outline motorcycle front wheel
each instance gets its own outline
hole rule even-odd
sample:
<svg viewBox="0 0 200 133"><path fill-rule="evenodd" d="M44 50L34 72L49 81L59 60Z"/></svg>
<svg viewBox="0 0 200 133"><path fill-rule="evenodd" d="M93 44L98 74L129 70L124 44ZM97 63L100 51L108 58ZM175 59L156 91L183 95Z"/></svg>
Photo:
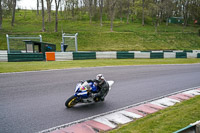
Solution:
<svg viewBox="0 0 200 133"><path fill-rule="evenodd" d="M76 103L77 105L77 97L73 95L74 96L72 96L65 102L65 106L68 108L70 108L74 106Z"/></svg>

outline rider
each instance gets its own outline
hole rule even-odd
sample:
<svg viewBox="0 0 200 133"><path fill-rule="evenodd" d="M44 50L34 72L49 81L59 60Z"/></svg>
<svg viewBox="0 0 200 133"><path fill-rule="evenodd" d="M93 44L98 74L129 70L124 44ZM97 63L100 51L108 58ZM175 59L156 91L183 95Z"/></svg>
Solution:
<svg viewBox="0 0 200 133"><path fill-rule="evenodd" d="M102 74L98 74L96 77L96 79L92 80L87 80L87 82L93 82L97 87L99 91L97 93L93 93L92 96L94 97L94 101L98 102L99 100L104 101L104 99L107 94L109 90L109 85L107 81L105 79Z"/></svg>

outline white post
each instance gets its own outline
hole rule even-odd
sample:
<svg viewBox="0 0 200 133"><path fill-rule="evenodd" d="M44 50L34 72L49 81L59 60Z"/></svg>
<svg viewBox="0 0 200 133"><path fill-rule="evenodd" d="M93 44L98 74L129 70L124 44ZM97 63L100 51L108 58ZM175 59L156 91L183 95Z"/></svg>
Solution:
<svg viewBox="0 0 200 133"><path fill-rule="evenodd" d="M62 36L61 48L61 52L64 52L64 37L65 33L63 33Z"/></svg>
<svg viewBox="0 0 200 133"><path fill-rule="evenodd" d="M6 34L7 40L7 47L8 53L10 53L10 49L9 40L9 36L10 35Z"/></svg>
<svg viewBox="0 0 200 133"><path fill-rule="evenodd" d="M78 33L76 33L75 36L75 43L76 53L78 50L78 45L77 42L78 44L77 39Z"/></svg>
<svg viewBox="0 0 200 133"><path fill-rule="evenodd" d="M42 42L42 35L39 35L40 39L40 42Z"/></svg>

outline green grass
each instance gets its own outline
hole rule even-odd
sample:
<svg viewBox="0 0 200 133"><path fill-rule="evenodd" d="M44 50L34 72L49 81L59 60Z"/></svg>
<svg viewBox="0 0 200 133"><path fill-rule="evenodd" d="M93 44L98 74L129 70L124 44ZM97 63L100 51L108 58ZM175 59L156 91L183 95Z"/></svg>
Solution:
<svg viewBox="0 0 200 133"><path fill-rule="evenodd" d="M105 59L87 60L83 60L63 61L52 61L46 62L42 61L32 62L0 62L0 73L14 72L31 71L45 70L54 69L64 69L71 68L90 67L109 66L129 65L146 65L165 64L183 64L200 63L200 59L196 58L198 59Z"/></svg>
<svg viewBox="0 0 200 133"><path fill-rule="evenodd" d="M177 104L173 106L160 111L153 114L151 114L143 118L137 120L128 124L124 125L119 128L109 132L110 133L171 133L183 128L187 126L191 123L193 123L199 120L200 120L200 96L197 96L191 99Z"/></svg>
<svg viewBox="0 0 200 133"><path fill-rule="evenodd" d="M78 47L79 51L119 51L142 50L189 50L200 49L200 38L198 35L198 26L191 25L187 27L184 27L180 25L172 25L166 26L165 24L161 24L158 28L157 34L153 25L149 24L142 26L141 23L136 22L127 24L123 21L121 24L119 20L114 21L114 31L110 33L110 21L103 21L103 27L100 26L99 21L94 21L90 25L89 21L71 20L66 20L60 13L59 16L58 32L54 33L54 17L52 14L52 22L45 21L46 32L42 32L42 16L37 16L35 11L27 11L21 10L16 12L16 17L15 26L11 28L11 18L9 17L3 19L3 30L0 30L0 49L7 50L6 34L13 35L43 35L43 42L49 42L57 45L57 51L60 51L60 44L62 40L62 30L66 33L79 33L78 38ZM47 15L45 19L47 21Z"/></svg>

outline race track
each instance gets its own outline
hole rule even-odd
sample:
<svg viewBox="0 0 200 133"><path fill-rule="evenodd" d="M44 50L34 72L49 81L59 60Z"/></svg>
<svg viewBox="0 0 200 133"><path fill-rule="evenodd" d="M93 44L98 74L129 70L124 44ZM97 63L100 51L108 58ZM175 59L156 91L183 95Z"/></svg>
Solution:
<svg viewBox="0 0 200 133"><path fill-rule="evenodd" d="M171 93L193 87L200 86L200 64L192 64L190 65L159 65L137 66L102 67L59 70L46 71L30 72L18 73L0 74L0 133L13 133L11 132L20 133L32 133L81 119L120 108L165 95ZM100 103L79 105L67 110L64 105L66 99L73 95L74 89L78 81L86 79L94 79L97 73L102 73L107 80L114 80L115 82L105 101Z"/></svg>

